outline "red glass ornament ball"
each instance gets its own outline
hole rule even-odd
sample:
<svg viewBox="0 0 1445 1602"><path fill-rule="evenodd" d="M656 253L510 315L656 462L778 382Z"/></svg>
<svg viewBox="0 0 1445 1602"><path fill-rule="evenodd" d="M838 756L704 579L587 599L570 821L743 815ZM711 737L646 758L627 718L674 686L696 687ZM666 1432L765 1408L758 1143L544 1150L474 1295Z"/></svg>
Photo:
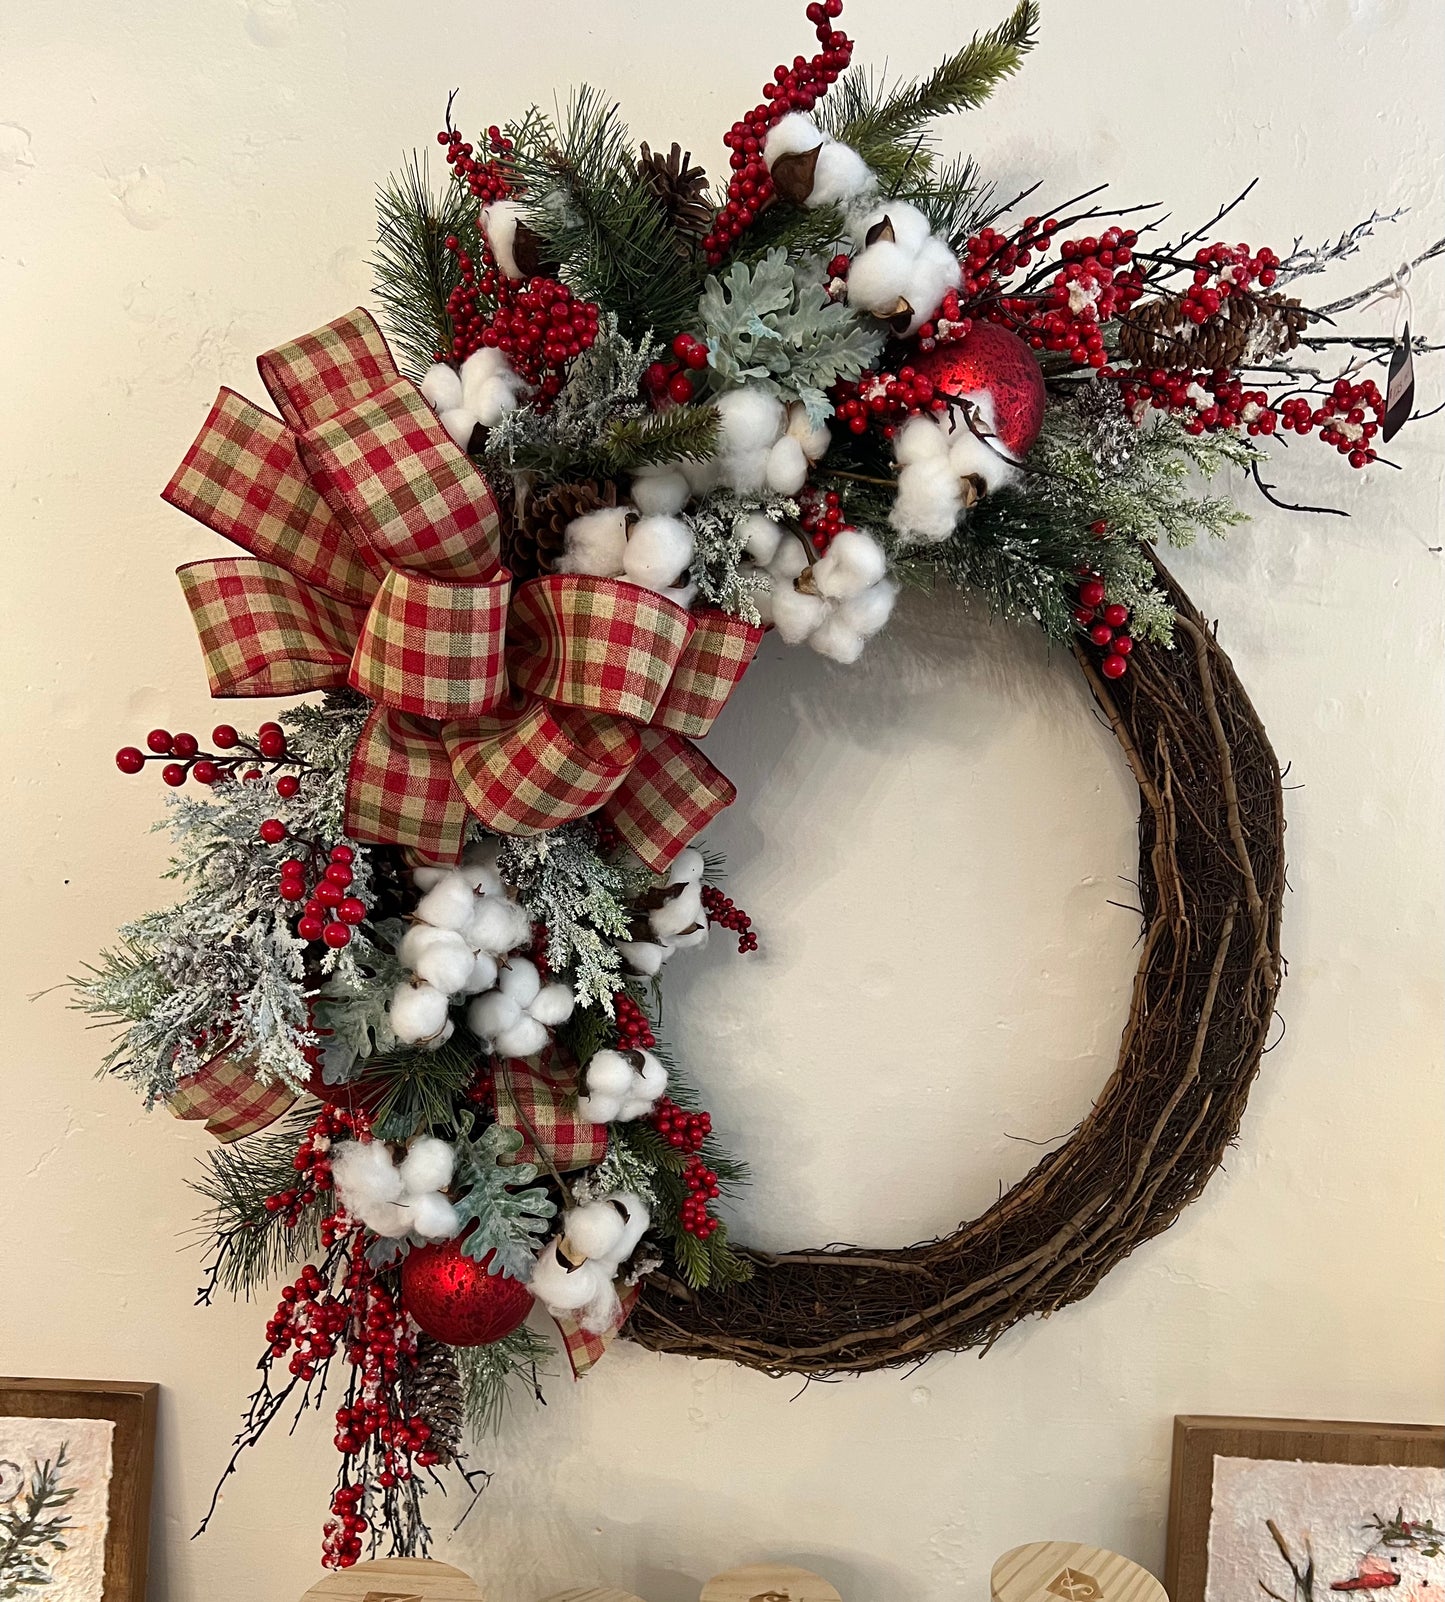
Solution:
<svg viewBox="0 0 1445 1602"><path fill-rule="evenodd" d="M478 1263L463 1252L460 1239L447 1242L417 1247L411 1249L401 1269L401 1298L404 1309L427 1334L451 1346L474 1346L490 1344L512 1333L526 1320L534 1299L527 1286L503 1273L488 1274L491 1252Z"/></svg>
<svg viewBox="0 0 1445 1602"><path fill-rule="evenodd" d="M993 410L993 428L1001 445L1013 456L1023 458L1036 439L1043 420L1046 396L1043 374L1031 349L1019 336L995 324L976 322L964 339L916 356L911 365L943 394L965 398L989 397Z"/></svg>

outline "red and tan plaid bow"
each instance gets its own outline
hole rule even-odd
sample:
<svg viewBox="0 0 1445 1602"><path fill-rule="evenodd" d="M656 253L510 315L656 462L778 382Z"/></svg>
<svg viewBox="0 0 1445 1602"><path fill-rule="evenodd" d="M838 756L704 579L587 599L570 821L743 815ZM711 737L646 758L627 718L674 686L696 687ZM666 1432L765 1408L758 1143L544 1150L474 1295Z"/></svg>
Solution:
<svg viewBox="0 0 1445 1602"><path fill-rule="evenodd" d="M288 695L348 684L374 701L348 775L347 834L358 841L403 845L436 862L458 860L470 815L502 834L536 834L599 810L649 866L660 870L732 800L736 791L691 742L709 729L756 651L762 631L717 610L691 614L653 592L619 580L555 574L516 587L501 564L498 511L484 477L448 436L415 386L399 373L375 321L362 309L260 357L258 367L281 421L224 388L163 497L250 554L187 564L178 571L202 644L211 691L216 697Z"/></svg>

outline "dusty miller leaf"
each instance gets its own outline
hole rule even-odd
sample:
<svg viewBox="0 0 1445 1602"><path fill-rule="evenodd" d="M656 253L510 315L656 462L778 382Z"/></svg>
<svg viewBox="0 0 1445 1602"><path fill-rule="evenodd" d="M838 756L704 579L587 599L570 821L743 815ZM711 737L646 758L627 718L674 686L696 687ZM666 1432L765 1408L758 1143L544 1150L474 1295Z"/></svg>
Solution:
<svg viewBox="0 0 1445 1602"><path fill-rule="evenodd" d="M475 1228L461 1240L462 1251L479 1262L492 1253L486 1269L493 1275L503 1272L524 1282L530 1279L535 1249L556 1209L541 1187L530 1185L537 1176L536 1166L524 1162L502 1163L523 1144L519 1132L491 1124L476 1141L458 1143L456 1182L469 1188L454 1205L464 1228L475 1220Z"/></svg>

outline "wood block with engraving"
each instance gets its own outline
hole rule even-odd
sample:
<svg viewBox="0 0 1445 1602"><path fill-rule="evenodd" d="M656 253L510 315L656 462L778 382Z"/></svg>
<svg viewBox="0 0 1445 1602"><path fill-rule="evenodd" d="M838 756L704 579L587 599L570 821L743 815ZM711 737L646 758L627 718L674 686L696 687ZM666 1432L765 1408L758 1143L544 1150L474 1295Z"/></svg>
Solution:
<svg viewBox="0 0 1445 1602"><path fill-rule="evenodd" d="M842 1602L839 1594L829 1582L810 1572L787 1565L763 1564L732 1570L708 1580L701 1594L700 1602Z"/></svg>
<svg viewBox="0 0 1445 1602"><path fill-rule="evenodd" d="M389 1559L355 1564L352 1568L328 1576L305 1594L301 1602L483 1602L481 1591L466 1573L443 1563L418 1559Z"/></svg>
<svg viewBox="0 0 1445 1602"><path fill-rule="evenodd" d="M554 1594L544 1602L642 1602L634 1594L613 1588L577 1588Z"/></svg>
<svg viewBox="0 0 1445 1602"><path fill-rule="evenodd" d="M1069 1542L1037 1542L1015 1548L996 1560L990 1579L993 1602L1169 1602L1163 1587L1152 1574L1118 1554L1095 1547Z"/></svg>

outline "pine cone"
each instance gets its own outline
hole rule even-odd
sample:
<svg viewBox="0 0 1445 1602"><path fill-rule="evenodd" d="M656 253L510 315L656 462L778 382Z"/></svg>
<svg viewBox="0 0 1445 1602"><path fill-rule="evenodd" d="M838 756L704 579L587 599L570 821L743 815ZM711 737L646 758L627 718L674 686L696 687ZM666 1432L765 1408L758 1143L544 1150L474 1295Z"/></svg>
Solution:
<svg viewBox="0 0 1445 1602"><path fill-rule="evenodd" d="M452 1349L425 1333L419 1334L415 1361L402 1373L401 1382L405 1402L411 1416L423 1418L432 1430L427 1445L439 1454L443 1467L461 1458L464 1443L465 1409L460 1370Z"/></svg>
<svg viewBox="0 0 1445 1602"><path fill-rule="evenodd" d="M1119 354L1136 364L1167 369L1192 368L1233 370L1247 360L1266 360L1294 348L1309 319L1298 301L1274 294L1233 295L1224 300L1217 314L1201 325L1185 317L1183 296L1164 297L1134 309L1124 321L1119 337Z"/></svg>
<svg viewBox="0 0 1445 1602"><path fill-rule="evenodd" d="M517 583L554 571L557 559L564 553L566 526L575 519L603 506L616 506L619 502L618 487L613 481L579 481L551 485L530 494L521 508L514 512L509 530L504 531L503 559Z"/></svg>
<svg viewBox="0 0 1445 1602"><path fill-rule="evenodd" d="M707 198L708 184L704 168L691 164L691 155L674 142L667 156L652 152L644 141L639 149L638 178L656 197L679 239L679 248L685 253L697 248L713 226L714 212Z"/></svg>

